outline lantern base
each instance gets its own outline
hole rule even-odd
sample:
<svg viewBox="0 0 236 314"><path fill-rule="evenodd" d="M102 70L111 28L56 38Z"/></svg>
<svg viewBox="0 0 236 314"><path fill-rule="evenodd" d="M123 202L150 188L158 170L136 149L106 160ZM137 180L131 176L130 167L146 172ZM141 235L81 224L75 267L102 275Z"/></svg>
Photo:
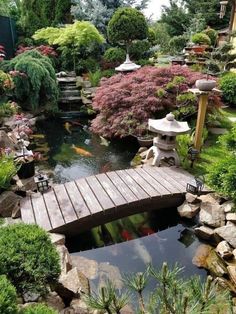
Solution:
<svg viewBox="0 0 236 314"><path fill-rule="evenodd" d="M159 167L160 165L161 159L166 158L173 158L176 166L180 166L180 160L178 155L175 149L167 151L168 150L162 150L158 147L157 146L152 146L148 151L145 160L146 163L149 158L154 157L153 159L152 166L155 166Z"/></svg>

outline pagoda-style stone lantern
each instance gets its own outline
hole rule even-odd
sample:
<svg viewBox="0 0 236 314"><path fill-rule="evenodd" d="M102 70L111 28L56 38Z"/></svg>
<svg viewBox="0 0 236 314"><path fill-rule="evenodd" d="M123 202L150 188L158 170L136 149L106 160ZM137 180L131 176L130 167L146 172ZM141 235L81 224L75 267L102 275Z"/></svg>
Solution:
<svg viewBox="0 0 236 314"><path fill-rule="evenodd" d="M176 121L174 116L172 113L168 113L165 118L157 120L149 119L148 123L148 127L151 132L157 133L157 137L153 138L153 146L148 150L145 161L146 161L153 156L153 160L152 165L155 166L159 166L162 158L173 158L176 166L180 166L180 160L178 155L176 151L176 136L182 134L189 133L190 129L187 122L180 122Z"/></svg>

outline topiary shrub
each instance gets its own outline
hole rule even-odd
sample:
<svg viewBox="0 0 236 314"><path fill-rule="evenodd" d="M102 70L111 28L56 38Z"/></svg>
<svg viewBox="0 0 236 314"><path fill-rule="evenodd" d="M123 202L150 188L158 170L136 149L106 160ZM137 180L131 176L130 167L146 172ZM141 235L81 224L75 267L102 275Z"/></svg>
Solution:
<svg viewBox="0 0 236 314"><path fill-rule="evenodd" d="M108 62L120 62L124 61L126 54L126 53L122 48L114 47L110 47L112 48L107 49L104 54L104 60Z"/></svg>
<svg viewBox="0 0 236 314"><path fill-rule="evenodd" d="M144 59L150 57L151 55L149 52L149 50L151 47L150 43L146 40L140 41L140 40L132 43L129 49L129 53L131 58L135 60Z"/></svg>
<svg viewBox="0 0 236 314"><path fill-rule="evenodd" d="M120 43L126 45L127 50L132 40L142 40L148 38L148 25L144 16L139 10L129 7L124 8L119 8L114 14L109 22L108 27L108 36L110 41L114 43Z"/></svg>
<svg viewBox="0 0 236 314"><path fill-rule="evenodd" d="M186 36L182 35L178 36L173 36L169 42L169 44L170 50L172 54L177 54L181 52L182 52L186 45L188 40Z"/></svg>
<svg viewBox="0 0 236 314"><path fill-rule="evenodd" d="M200 32L202 33L197 33L193 35L191 39L193 43L200 45L211 45L211 40L208 35L205 35L207 34Z"/></svg>
<svg viewBox="0 0 236 314"><path fill-rule="evenodd" d="M31 50L23 53L17 56L11 60L8 64L8 69L13 79L15 85L14 94L16 98L24 109L30 109L34 111L38 109L40 106L44 106L49 103L53 106L56 106L59 94L58 89L55 71L49 58L43 55L35 50Z"/></svg>
<svg viewBox="0 0 236 314"><path fill-rule="evenodd" d="M17 304L17 297L16 290L12 284L10 282L5 275L1 275L3 276L0 276L0 313L5 314L17 314L18 312L16 302Z"/></svg>
<svg viewBox="0 0 236 314"><path fill-rule="evenodd" d="M39 304L35 305L29 306L22 311L22 314L57 314L58 312L53 309L52 308L47 306L43 304Z"/></svg>
<svg viewBox="0 0 236 314"><path fill-rule="evenodd" d="M189 69L181 66L163 67L149 67L147 66L137 71L124 75L118 74L108 79L101 80L100 85L96 92L93 102L93 108L100 113L92 122L91 129L94 132L105 137L124 137L131 134L136 135L140 135L146 129L148 118L163 117L164 114L180 106L176 100L176 96L186 91L190 88L194 86L196 80L204 77L202 73L193 72ZM209 107L222 104L218 96L210 96ZM195 107L197 104L197 100L195 100Z"/></svg>
<svg viewBox="0 0 236 314"><path fill-rule="evenodd" d="M219 81L220 87L223 93L223 97L225 101L234 106L236 106L236 73L230 72L221 77Z"/></svg>
<svg viewBox="0 0 236 314"><path fill-rule="evenodd" d="M207 35L210 39L211 41L211 45L214 46L216 45L218 35L217 31L209 27L202 32Z"/></svg>
<svg viewBox="0 0 236 314"><path fill-rule="evenodd" d="M45 231L36 225L18 224L0 228L0 274L5 274L16 288L19 293L32 292L36 292L44 295L47 291L47 285L52 284L56 281L60 273L59 256L46 231Z"/></svg>
<svg viewBox="0 0 236 314"><path fill-rule="evenodd" d="M221 160L209 166L208 171L207 180L210 187L211 187L217 192L236 201L236 188L235 190L236 184L236 159L233 153L222 160Z"/></svg>

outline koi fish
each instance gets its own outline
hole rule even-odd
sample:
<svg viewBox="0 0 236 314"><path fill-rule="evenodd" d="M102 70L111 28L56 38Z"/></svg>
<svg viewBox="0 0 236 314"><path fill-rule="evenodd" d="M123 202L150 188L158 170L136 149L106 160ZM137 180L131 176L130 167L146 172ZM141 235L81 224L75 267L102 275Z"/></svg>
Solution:
<svg viewBox="0 0 236 314"><path fill-rule="evenodd" d="M71 134L72 133L70 129L71 125L69 122L66 122L64 125L64 127L69 134Z"/></svg>
<svg viewBox="0 0 236 314"><path fill-rule="evenodd" d="M108 141L108 140L101 136L100 137L101 140L100 145L107 146L108 147L110 143L110 141Z"/></svg>
<svg viewBox="0 0 236 314"><path fill-rule="evenodd" d="M93 156L90 152L85 150L85 149L78 147L76 147L73 143L72 147L77 154L87 157L91 157Z"/></svg>
<svg viewBox="0 0 236 314"><path fill-rule="evenodd" d="M143 236L146 236L157 233L152 229L148 227L147 227L142 226L138 228L139 233Z"/></svg>
<svg viewBox="0 0 236 314"><path fill-rule="evenodd" d="M121 232L121 236L123 240L128 241L133 240L134 239L131 233L127 230L122 230Z"/></svg>

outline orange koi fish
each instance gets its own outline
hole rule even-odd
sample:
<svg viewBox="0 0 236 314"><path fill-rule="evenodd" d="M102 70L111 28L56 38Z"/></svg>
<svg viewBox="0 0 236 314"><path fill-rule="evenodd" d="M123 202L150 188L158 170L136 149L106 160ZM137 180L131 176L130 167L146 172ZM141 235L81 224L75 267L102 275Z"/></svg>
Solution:
<svg viewBox="0 0 236 314"><path fill-rule="evenodd" d="M76 153L82 156L88 157L92 157L93 156L90 152L85 150L85 149L78 147L76 147L73 143L72 147Z"/></svg>
<svg viewBox="0 0 236 314"><path fill-rule="evenodd" d="M71 134L72 133L70 129L71 125L69 122L65 122L64 127L69 134Z"/></svg>

